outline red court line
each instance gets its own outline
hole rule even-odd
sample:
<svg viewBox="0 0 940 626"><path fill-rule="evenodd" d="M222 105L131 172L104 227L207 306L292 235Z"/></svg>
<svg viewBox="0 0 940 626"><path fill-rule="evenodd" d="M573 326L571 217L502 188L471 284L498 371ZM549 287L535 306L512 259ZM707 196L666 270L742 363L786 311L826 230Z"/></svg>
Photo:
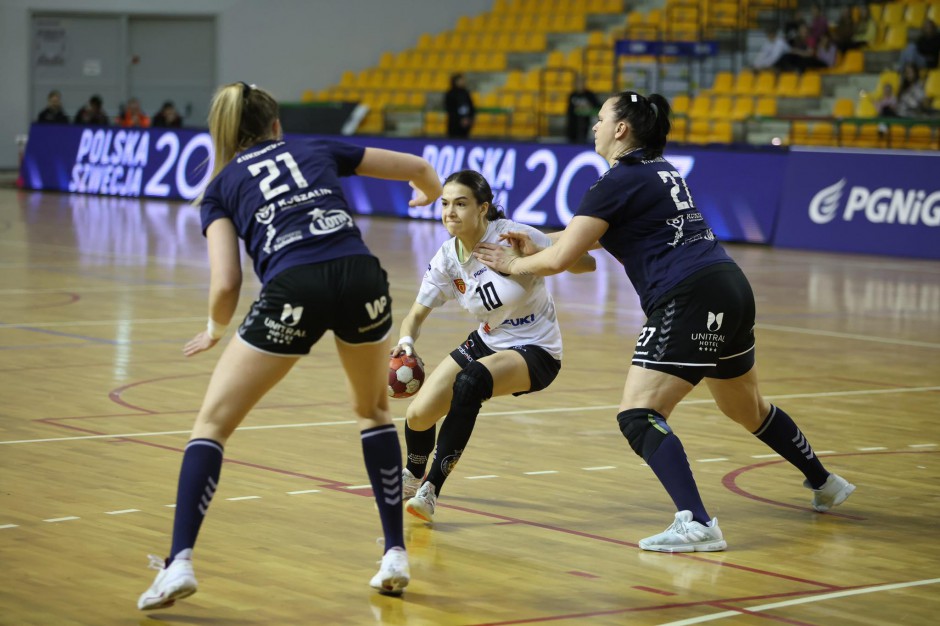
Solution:
<svg viewBox="0 0 940 626"><path fill-rule="evenodd" d="M677 595L676 593L644 586L638 585L631 588L639 590L649 592L661 595L669 596L673 596Z"/></svg>
<svg viewBox="0 0 940 626"><path fill-rule="evenodd" d="M737 477L745 472L775 464L786 463L785 458L771 461L744 466L730 472L722 478L722 484L732 492L749 499L773 505L797 510L814 512L811 507L791 504L773 500L752 494L737 486L736 481ZM909 454L940 453L940 450L900 450L896 451L874 451L826 454L826 458L835 457L881 455L890 454ZM865 517L829 511L823 514L858 521L866 521Z"/></svg>
<svg viewBox="0 0 940 626"><path fill-rule="evenodd" d="M756 612L743 608L732 606L723 602L716 602L708 605L713 607L727 611L734 611L744 615L790 624L797 626L817 626L816 624L795 620L773 615L765 612Z"/></svg>

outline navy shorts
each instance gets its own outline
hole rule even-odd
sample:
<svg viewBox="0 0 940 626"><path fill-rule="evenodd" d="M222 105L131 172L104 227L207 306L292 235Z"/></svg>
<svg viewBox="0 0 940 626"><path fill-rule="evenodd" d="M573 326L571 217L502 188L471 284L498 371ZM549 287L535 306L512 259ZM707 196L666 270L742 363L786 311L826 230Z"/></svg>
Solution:
<svg viewBox="0 0 940 626"><path fill-rule="evenodd" d="M749 282L738 266L732 263L724 263L707 267L689 277L667 293L655 306L639 335L632 361L634 365L675 375L695 385L706 377L721 379L735 378L748 372L755 364L755 301Z"/></svg>
<svg viewBox="0 0 940 626"><path fill-rule="evenodd" d="M260 351L276 355L291 356L306 355L327 330L332 330L337 338L349 344L375 343L385 339L392 327L392 302L386 273L376 257L365 255L356 255L290 268L280 273L265 286L239 328L238 334L246 343Z"/></svg>
<svg viewBox="0 0 940 626"><path fill-rule="evenodd" d="M528 367L531 385L529 390L511 394L517 396L542 390L551 384L558 374L562 363L542 348L534 345L518 345L508 349L518 352L524 359ZM449 354L462 369L474 361L496 353L485 344L475 330L468 336L467 340Z"/></svg>

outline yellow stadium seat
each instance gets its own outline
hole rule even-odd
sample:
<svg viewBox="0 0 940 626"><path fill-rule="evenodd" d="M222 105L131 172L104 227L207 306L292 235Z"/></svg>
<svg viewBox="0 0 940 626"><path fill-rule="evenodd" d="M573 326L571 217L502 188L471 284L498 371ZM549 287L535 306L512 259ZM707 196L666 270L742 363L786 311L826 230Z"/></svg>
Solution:
<svg viewBox="0 0 940 626"><path fill-rule="evenodd" d="M705 119L693 119L691 121L686 140L690 143L701 144L707 144L710 140L710 122Z"/></svg>
<svg viewBox="0 0 940 626"><path fill-rule="evenodd" d="M745 70L738 73L735 80L734 89L734 93L737 95L752 95L754 86L754 73L748 70Z"/></svg>
<svg viewBox="0 0 940 626"><path fill-rule="evenodd" d="M928 126L917 124L910 127L908 133L907 147L911 149L926 150L934 150L938 149L938 140L936 139L935 130Z"/></svg>
<svg viewBox="0 0 940 626"><path fill-rule="evenodd" d="M833 105L833 116L838 118L853 117L855 110L855 104L852 99L844 98L838 98Z"/></svg>
<svg viewBox="0 0 940 626"><path fill-rule="evenodd" d="M838 145L848 147L858 147L856 142L858 131L858 126L852 122L843 122L838 125L838 136L837 141Z"/></svg>
<svg viewBox="0 0 940 626"><path fill-rule="evenodd" d="M763 117L775 117L777 114L777 102L775 98L769 97L762 97L757 99L757 102L755 106L755 115Z"/></svg>
<svg viewBox="0 0 940 626"><path fill-rule="evenodd" d="M892 2L884 5L881 16L880 22L887 25L895 25L904 23L905 8L904 4L900 2Z"/></svg>
<svg viewBox="0 0 940 626"><path fill-rule="evenodd" d="M928 7L926 14L926 18L931 20L940 27L940 2L931 2Z"/></svg>
<svg viewBox="0 0 940 626"><path fill-rule="evenodd" d="M718 96L713 99L711 108L709 114L711 118L718 120L730 120L732 108L732 99L728 96Z"/></svg>
<svg viewBox="0 0 940 626"><path fill-rule="evenodd" d="M716 73L712 88L712 92L718 95L728 95L733 93L733 75L729 72L724 71Z"/></svg>
<svg viewBox="0 0 940 626"><path fill-rule="evenodd" d="M779 97L792 97L798 94L799 75L794 72L786 72L779 75L776 88L776 95Z"/></svg>
<svg viewBox="0 0 940 626"><path fill-rule="evenodd" d="M678 94L673 98L672 105L672 112L678 115L684 115L688 113L690 104L690 99L688 95L682 94Z"/></svg>
<svg viewBox="0 0 940 626"><path fill-rule="evenodd" d="M864 53L860 50L847 50L840 58L835 66L829 70L830 73L845 74L860 73L864 71Z"/></svg>
<svg viewBox="0 0 940 626"><path fill-rule="evenodd" d="M856 117L864 118L869 117L875 117L879 114L877 108L871 98L866 95L859 98L856 107L855 113Z"/></svg>
<svg viewBox="0 0 940 626"><path fill-rule="evenodd" d="M926 95L933 98L935 107L940 105L940 69L936 69L928 72L925 83L925 91Z"/></svg>
<svg viewBox="0 0 940 626"><path fill-rule="evenodd" d="M908 130L906 126L899 124L891 124L888 128L888 148L902 148L906 147L907 139L907 132Z"/></svg>
<svg viewBox="0 0 940 626"><path fill-rule="evenodd" d="M678 117L671 121L671 129L669 135L669 139L673 141L684 142L686 141L688 126L688 120L684 117Z"/></svg>
<svg viewBox="0 0 940 626"><path fill-rule="evenodd" d="M887 27L883 39L871 48L876 51L888 51L901 50L906 46L908 37L907 26L903 24L895 24Z"/></svg>
<svg viewBox="0 0 940 626"><path fill-rule="evenodd" d="M731 119L734 121L742 121L754 115L754 99L749 96L738 96L735 100L731 115Z"/></svg>
<svg viewBox="0 0 940 626"><path fill-rule="evenodd" d="M898 72L891 70L883 70L879 76L879 80L875 90L875 95L880 96L884 85L889 84L891 85L894 93L897 94L900 82L900 76Z"/></svg>
<svg viewBox="0 0 940 626"><path fill-rule="evenodd" d="M692 101L689 111L689 116L694 119L699 118L706 118L709 116L711 107L711 97L707 95L698 94Z"/></svg>
<svg viewBox="0 0 940 626"><path fill-rule="evenodd" d="M832 124L825 122L815 122L810 130L809 141L810 145L819 146L834 146L835 142L834 129Z"/></svg>
<svg viewBox="0 0 940 626"><path fill-rule="evenodd" d="M805 72L800 78L797 94L801 97L821 97L822 85L821 77L818 73L812 72Z"/></svg>
<svg viewBox="0 0 940 626"><path fill-rule="evenodd" d="M856 139L856 146L863 148L882 148L887 146L887 138L876 123L864 123L859 125L858 132Z"/></svg>
<svg viewBox="0 0 940 626"><path fill-rule="evenodd" d="M928 5L924 2L916 2L906 5L904 16L904 21L910 28L921 28L922 25L925 19Z"/></svg>
<svg viewBox="0 0 940 626"><path fill-rule="evenodd" d="M733 140L733 131L731 122L726 120L715 120L712 125L709 140L712 143L731 143Z"/></svg>
<svg viewBox="0 0 940 626"><path fill-rule="evenodd" d="M790 143L793 145L807 145L809 142L809 122L797 121L791 124L790 133Z"/></svg>
<svg viewBox="0 0 940 626"><path fill-rule="evenodd" d="M768 96L776 94L776 73L772 71L765 71L767 70L759 72L756 78L752 92L754 95L763 96Z"/></svg>

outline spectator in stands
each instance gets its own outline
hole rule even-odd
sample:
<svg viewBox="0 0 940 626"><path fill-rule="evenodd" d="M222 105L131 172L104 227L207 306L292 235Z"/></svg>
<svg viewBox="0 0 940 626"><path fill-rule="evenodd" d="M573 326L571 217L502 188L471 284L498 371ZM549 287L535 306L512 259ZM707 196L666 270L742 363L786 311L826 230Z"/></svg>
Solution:
<svg viewBox="0 0 940 626"><path fill-rule="evenodd" d="M911 63L906 65L903 70L898 95L898 103L897 112L900 117L917 117L931 113L931 101L926 95L924 80L920 76L920 72L917 66Z"/></svg>
<svg viewBox="0 0 940 626"><path fill-rule="evenodd" d="M808 31L807 42L810 48L815 48L823 36L829 34L829 26L827 18L819 3L814 3L810 9L810 14L808 22Z"/></svg>
<svg viewBox="0 0 940 626"><path fill-rule="evenodd" d="M809 27L803 23L799 28L796 36L790 46L790 51L785 54L774 64L775 68L781 71L796 71L802 73L807 69L827 67L826 62L816 56L816 52L813 46L809 43L810 38Z"/></svg>
<svg viewBox="0 0 940 626"><path fill-rule="evenodd" d="M151 119L142 111L138 98L132 98L127 101L126 106L120 115L115 120L118 125L124 127L139 127L146 128L151 125Z"/></svg>
<svg viewBox="0 0 940 626"><path fill-rule="evenodd" d="M47 106L38 114L37 123L54 123L67 124L69 120L68 116L63 112L61 101L61 94L57 89L49 92L47 99Z"/></svg>
<svg viewBox="0 0 940 626"><path fill-rule="evenodd" d="M105 126L109 125L109 119L103 108L102 98L98 95L92 95L89 99L88 103L81 108L76 114L74 121L77 124L88 125Z"/></svg>
<svg viewBox="0 0 940 626"><path fill-rule="evenodd" d="M569 143L585 143L588 136L588 131L593 124L592 120L602 105L595 93L587 88L584 78L580 75L576 77L574 90L568 95L567 120L567 135Z"/></svg>
<svg viewBox="0 0 940 626"><path fill-rule="evenodd" d="M847 6L841 9L838 19L832 30L832 36L833 40L840 52L844 53L848 50L860 47L854 40L856 29L856 23L852 15L852 8Z"/></svg>
<svg viewBox="0 0 940 626"><path fill-rule="evenodd" d="M447 114L448 137L455 138L467 138L471 132L475 116L475 108L470 91L466 87L465 75L457 73L452 76L450 89L446 92L444 100Z"/></svg>
<svg viewBox="0 0 940 626"><path fill-rule="evenodd" d="M807 67L821 67L830 68L835 65L838 55L838 48L828 33L824 33L820 38L815 48L815 59L819 61L822 65L815 64Z"/></svg>
<svg viewBox="0 0 940 626"><path fill-rule="evenodd" d="M859 4L858 11L858 18L855 24L855 32L853 38L853 47L858 48L869 47L876 39L878 30L877 24L871 15L867 4Z"/></svg>
<svg viewBox="0 0 940 626"><path fill-rule="evenodd" d="M898 113L897 109L898 105L898 100L891 83L884 83L882 87L882 92L881 96L875 103L879 117L897 117Z"/></svg>
<svg viewBox="0 0 940 626"><path fill-rule="evenodd" d="M753 70L761 70L771 68L778 62L783 55L787 53L790 49L784 37L773 27L769 27L766 31L767 38L759 50L752 63Z"/></svg>
<svg viewBox="0 0 940 626"><path fill-rule="evenodd" d="M182 119L179 115L177 109L172 101L165 101L158 113L152 118L152 127L165 127L180 128L182 125Z"/></svg>
<svg viewBox="0 0 940 626"><path fill-rule="evenodd" d="M901 53L898 67L904 69L908 64L912 64L919 68L933 69L938 67L938 56L940 56L940 34L935 23L931 20L925 20L922 26L921 33L915 41L908 44Z"/></svg>

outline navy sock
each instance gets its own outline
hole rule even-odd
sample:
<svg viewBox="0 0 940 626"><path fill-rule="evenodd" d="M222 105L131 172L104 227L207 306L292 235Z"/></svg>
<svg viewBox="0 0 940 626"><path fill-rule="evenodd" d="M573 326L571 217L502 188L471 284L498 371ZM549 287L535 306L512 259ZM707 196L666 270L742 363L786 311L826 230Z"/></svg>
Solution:
<svg viewBox="0 0 940 626"><path fill-rule="evenodd" d="M412 475L418 478L423 478L425 473L427 464L430 457L434 450L435 439L436 435L436 424L424 431L416 431L410 428L406 420L405 427L405 439L407 450L406 467Z"/></svg>
<svg viewBox="0 0 940 626"><path fill-rule="evenodd" d="M214 440L206 439L192 439L186 446L179 477L170 561L182 550L193 548L201 525L218 485L223 457L223 446Z"/></svg>
<svg viewBox="0 0 940 626"><path fill-rule="evenodd" d="M679 438L673 433L666 437L655 452L650 457L647 462L670 496L678 511L687 510L691 511L694 520L703 524L707 524L712 520L706 511L697 488L686 454Z"/></svg>
<svg viewBox="0 0 940 626"><path fill-rule="evenodd" d="M363 455L384 533L386 551L394 547L404 548L403 525L401 451L397 431L393 423L361 431Z"/></svg>
<svg viewBox="0 0 940 626"><path fill-rule="evenodd" d="M824 468L812 449L808 441L793 421L790 416L776 406L771 405L770 413L754 435L802 472L812 487L816 490L825 483L829 474Z"/></svg>
<svg viewBox="0 0 940 626"><path fill-rule="evenodd" d="M450 411L442 423L433 462L427 477L427 481L435 485L435 492L438 496L448 475L452 472L470 439L481 405L471 406L460 406L452 404Z"/></svg>

